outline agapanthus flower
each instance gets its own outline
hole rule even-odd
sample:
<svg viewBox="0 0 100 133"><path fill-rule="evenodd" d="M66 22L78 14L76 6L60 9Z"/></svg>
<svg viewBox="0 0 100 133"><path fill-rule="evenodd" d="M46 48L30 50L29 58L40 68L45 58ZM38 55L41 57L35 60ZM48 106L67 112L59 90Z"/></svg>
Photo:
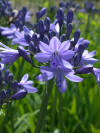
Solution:
<svg viewBox="0 0 100 133"><path fill-rule="evenodd" d="M86 2L88 1L84 2L84 9L88 12L95 11L95 7L93 3L91 2Z"/></svg>
<svg viewBox="0 0 100 133"><path fill-rule="evenodd" d="M30 57L29 58L29 53L26 51L28 50L26 50L21 46L19 46L18 49L19 55L23 57L23 60L24 58L27 62L32 63L32 61Z"/></svg>
<svg viewBox="0 0 100 133"><path fill-rule="evenodd" d="M63 26L64 18L64 10L62 8L58 8L56 17L58 22L61 28L62 24Z"/></svg>
<svg viewBox="0 0 100 133"><path fill-rule="evenodd" d="M12 99L20 99L26 96L27 93L33 93L37 92L37 89L33 87L33 81L29 80L28 79L28 74L25 74L22 78L20 82L19 81L17 91L12 97Z"/></svg>
<svg viewBox="0 0 100 133"><path fill-rule="evenodd" d="M57 20L56 20L51 24L50 25L50 30L53 31L58 34L60 31L60 27L58 23L57 24Z"/></svg>
<svg viewBox="0 0 100 133"><path fill-rule="evenodd" d="M1 63L5 64L12 63L18 59L19 57L19 55L18 50L16 50L12 49L5 45L1 43L0 42L0 46L3 46L1 47L0 48L0 53Z"/></svg>
<svg viewBox="0 0 100 133"><path fill-rule="evenodd" d="M36 13L37 20L38 22L40 18L45 15L45 14L47 10L46 8L42 8L39 12Z"/></svg>
<svg viewBox="0 0 100 133"><path fill-rule="evenodd" d="M30 18L30 12L26 9L28 8L24 7L20 10L19 10L18 14L14 22L14 23L18 29L19 28L21 30L22 30L24 25L29 22Z"/></svg>
<svg viewBox="0 0 100 133"><path fill-rule="evenodd" d="M84 38L79 38L78 42L76 43L78 44L76 44L74 49L76 54L75 55L74 60L75 64L74 62L75 66L82 66L88 64L93 64L97 62L98 60L92 57L94 57L96 53L96 51L95 50L91 52L87 52L89 51L85 49L88 47L89 43L89 41L87 40L82 39Z"/></svg>
<svg viewBox="0 0 100 133"><path fill-rule="evenodd" d="M23 31L17 31L15 32L15 36L12 41L12 44L18 44L24 46L29 46L29 41L31 41L31 39L28 41L27 40L26 35L30 36L30 38L32 38L32 35L35 33L33 31L28 29L28 28L24 26L23 29Z"/></svg>
<svg viewBox="0 0 100 133"><path fill-rule="evenodd" d="M80 67L82 68L76 69L76 73L79 74L86 74L91 73L93 69L93 65L83 65L85 66Z"/></svg>
<svg viewBox="0 0 100 133"><path fill-rule="evenodd" d="M36 54L35 57L39 62L44 62L42 63L50 61L54 56L58 56L65 60L69 60L74 56L74 52L71 50L69 50L70 46L70 41L65 41L61 44L60 40L56 37L53 37L50 41L49 45L42 42L41 41L39 47L41 51L41 52Z"/></svg>
<svg viewBox="0 0 100 133"><path fill-rule="evenodd" d="M64 60L62 60L58 57L55 57L55 59L54 57L50 63L50 66L42 66L40 69L40 70L42 74L39 75L39 77L38 75L36 79L43 82L46 81L50 80L55 77L56 83L57 86L60 92L63 93L66 91L67 86L65 77L71 81L74 82L81 82L82 80L83 79L77 76L73 74L75 74L72 68L72 65L68 62Z"/></svg>
<svg viewBox="0 0 100 133"><path fill-rule="evenodd" d="M12 45L17 44L24 46L28 46L28 45L24 37L24 31L19 32L21 31L16 31L15 34L15 36L12 40Z"/></svg>
<svg viewBox="0 0 100 133"><path fill-rule="evenodd" d="M15 32L20 30L17 28L16 27L14 24L11 24L10 27L4 27L0 26L0 29L1 35L5 36L9 39L13 39L15 35Z"/></svg>
<svg viewBox="0 0 100 133"><path fill-rule="evenodd" d="M95 50L91 52L88 52L88 50L84 50L84 52L83 52L80 64L93 64L97 62L98 60L92 57L94 57L96 53L96 51Z"/></svg>
<svg viewBox="0 0 100 133"><path fill-rule="evenodd" d="M96 78L96 80L100 88L100 69L95 68L94 67L92 72Z"/></svg>
<svg viewBox="0 0 100 133"><path fill-rule="evenodd" d="M5 17L3 16L9 17L11 14L12 10L12 6L10 1L8 0L0 0L0 16L1 16Z"/></svg>

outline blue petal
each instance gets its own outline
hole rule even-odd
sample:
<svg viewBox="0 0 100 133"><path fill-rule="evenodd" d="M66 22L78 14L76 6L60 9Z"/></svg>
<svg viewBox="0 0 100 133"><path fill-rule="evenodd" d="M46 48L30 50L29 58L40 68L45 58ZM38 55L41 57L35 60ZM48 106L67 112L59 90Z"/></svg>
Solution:
<svg viewBox="0 0 100 133"><path fill-rule="evenodd" d="M84 63L89 64L93 64L97 62L99 60L92 58L86 58L88 59L83 59Z"/></svg>
<svg viewBox="0 0 100 133"><path fill-rule="evenodd" d="M67 87L66 80L64 79L64 75L62 73L58 72L56 74L56 84L60 92L63 93L65 92Z"/></svg>
<svg viewBox="0 0 100 133"><path fill-rule="evenodd" d="M52 55L45 53L38 53L34 56L37 61L38 59L38 61L43 63L44 62L48 62L52 56Z"/></svg>
<svg viewBox="0 0 100 133"><path fill-rule="evenodd" d="M68 51L63 52L61 55L62 58L66 60L68 60L72 59L72 58L74 55L74 51L70 50L66 50Z"/></svg>
<svg viewBox="0 0 100 133"><path fill-rule="evenodd" d="M53 53L54 52L58 51L59 48L61 44L58 38L57 37L53 37L50 41L49 48L50 46L50 50L51 48Z"/></svg>
<svg viewBox="0 0 100 133"><path fill-rule="evenodd" d="M41 82L47 81L53 78L54 74L51 72L46 72L42 74L41 74L35 78L39 81L43 81Z"/></svg>
<svg viewBox="0 0 100 133"><path fill-rule="evenodd" d="M83 79L78 76L74 75L71 71L71 73L65 75L66 78L73 82L81 82Z"/></svg>
<svg viewBox="0 0 100 133"><path fill-rule="evenodd" d="M45 53L49 53L50 54L52 52L49 46L43 42L40 42L40 43L39 47L42 52Z"/></svg>
<svg viewBox="0 0 100 133"><path fill-rule="evenodd" d="M25 88L28 93L34 93L38 91L36 88L27 86Z"/></svg>
<svg viewBox="0 0 100 133"><path fill-rule="evenodd" d="M21 99L25 97L27 93L27 91L26 91L23 89L19 91L13 95L12 94L12 99L16 100Z"/></svg>
<svg viewBox="0 0 100 133"><path fill-rule="evenodd" d="M22 78L20 82L21 83L23 83L27 81L29 76L27 75L29 74L25 74Z"/></svg>
<svg viewBox="0 0 100 133"><path fill-rule="evenodd" d="M64 53L63 52L68 50L70 46L70 41L68 40L69 41L65 41L60 45L59 50L60 53Z"/></svg>

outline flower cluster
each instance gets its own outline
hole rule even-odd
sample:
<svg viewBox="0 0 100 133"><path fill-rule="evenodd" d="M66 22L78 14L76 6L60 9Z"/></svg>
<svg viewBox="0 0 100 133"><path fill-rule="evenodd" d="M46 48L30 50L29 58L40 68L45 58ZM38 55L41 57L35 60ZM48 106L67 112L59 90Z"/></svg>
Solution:
<svg viewBox="0 0 100 133"><path fill-rule="evenodd" d="M28 79L28 74L25 74L22 78L20 82L19 82L16 80L14 80L13 75L13 74L9 72L9 71L5 66L4 68L4 64L0 64L0 85L2 90L0 92L0 104L2 107L2 104L9 102L12 100L22 99L24 97L29 93L33 93L37 92L37 89L32 86L33 85L33 81L29 80Z"/></svg>
<svg viewBox="0 0 100 133"><path fill-rule="evenodd" d="M5 17L7 20L7 21L6 25L11 24L10 28L7 27L3 28L5 27L0 27L0 32L3 31L5 32L9 30L6 29L13 30L12 27L12 25L15 25L17 29L18 28L20 30L22 30L24 25L26 25L30 27L31 26L32 26L30 22L30 13L26 7L22 7L22 9L21 10L13 9L10 1L8 0L0 0L0 15L1 17Z"/></svg>
<svg viewBox="0 0 100 133"><path fill-rule="evenodd" d="M94 65L98 60L94 58L96 51L89 52L87 49L89 45L89 41L84 39L85 38L80 37L81 33L79 29L77 29L74 33L72 38L72 34L73 26L72 22L74 18L74 14L72 8L68 7L68 11L67 15L66 12L64 8L65 7L65 3L62 1L60 4L60 8L57 9L56 15L54 20L52 23L49 17L44 17L44 19L40 19L46 14L47 9L46 8L42 8L39 12L36 13L37 22L35 24L31 24L31 29L27 28L26 26L26 22L29 22L29 17L30 19L29 13L25 7L21 10L19 11L18 16L14 22L16 24L11 24L10 27L0 27L0 29L1 35L5 35L8 39L11 39L13 45L17 44L17 48L16 50L9 47L1 43L0 44L0 56L2 65L1 66L4 64L10 64L10 65L17 60L20 56L34 67L35 67L40 70L41 74L36 77L37 80L43 82L53 79L55 80L55 83L61 93L65 92L67 87L67 83L66 80L69 80L73 82L80 82L84 79L83 78L76 74L87 74L92 73L96 78L97 82L100 87L100 69L97 69L93 67L93 63ZM10 95L10 99L19 99L24 97L28 93L33 93L37 91L37 89L32 87L33 82L32 81L28 81L28 74L24 75L20 82L14 81L13 80L12 76L8 71L6 72L5 70L6 77L7 79L0 77L0 80L6 83L10 83L10 88L12 88L14 92L14 93ZM4 97L3 100L4 101L6 95L6 91L4 90L0 92L0 98ZM39 62L40 66L36 67L38 66L34 63L34 60L37 60ZM67 4L66 2L66 6L68 6L68 2ZM2 69L1 71L1 76L2 74ZM65 30L62 29L65 28Z"/></svg>
<svg viewBox="0 0 100 133"><path fill-rule="evenodd" d="M0 15L1 17L4 16L6 17L11 15L12 9L11 2L8 0L0 0Z"/></svg>

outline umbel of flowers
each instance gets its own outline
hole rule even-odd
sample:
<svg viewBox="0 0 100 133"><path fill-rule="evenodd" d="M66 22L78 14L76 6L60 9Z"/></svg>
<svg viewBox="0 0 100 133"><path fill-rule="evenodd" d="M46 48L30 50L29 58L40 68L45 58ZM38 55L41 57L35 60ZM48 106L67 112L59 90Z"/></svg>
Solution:
<svg viewBox="0 0 100 133"><path fill-rule="evenodd" d="M67 88L67 80L71 81L72 82L82 82L84 78L81 78L81 74L87 74L92 73L96 78L97 82L100 87L100 69L94 68L93 66L98 60L94 58L96 51L89 52L87 49L89 44L89 41L81 37L80 36L81 33L79 29L78 29L74 32L73 39L71 35L73 26L72 23L74 16L72 9L68 9L67 15L64 8L58 8L56 14L55 19L52 23L49 17L45 17L44 20L40 18L46 14L47 9L45 8L41 9L40 11L36 13L37 21L35 24L30 24L32 28L27 28L24 22L28 22L26 21L29 20L29 12L27 12L26 8L23 8L23 10L19 12L19 14L16 19L16 23L11 23L10 27L0 27L0 31L1 35L6 36L9 40L10 38L12 45L10 46L17 44L17 49L10 48L6 44L0 43L0 60L1 58L0 64L1 62L0 69L0 83L1 87L0 96L0 102L2 106L7 100L10 101L17 99L21 99L25 97L28 93L32 93L37 92L37 89L32 86L34 81L28 80L28 74L25 74L22 78L20 82L17 81L13 79L13 74L9 72L9 68L17 59L21 57L26 61L32 65L34 67L40 70L40 74L36 76L36 79L41 82L46 82L50 79L55 84L61 93L65 93ZM47 95L45 101L45 106L41 108L43 114L44 113L48 102L49 95ZM34 60L38 61L39 66L36 65ZM63 32L62 28L65 28L64 32ZM44 116L41 114L40 118ZM41 125L41 121L39 121L40 126ZM36 128L37 132L38 128ZM41 129L40 127L39 132ZM6 89L1 89L4 88Z"/></svg>

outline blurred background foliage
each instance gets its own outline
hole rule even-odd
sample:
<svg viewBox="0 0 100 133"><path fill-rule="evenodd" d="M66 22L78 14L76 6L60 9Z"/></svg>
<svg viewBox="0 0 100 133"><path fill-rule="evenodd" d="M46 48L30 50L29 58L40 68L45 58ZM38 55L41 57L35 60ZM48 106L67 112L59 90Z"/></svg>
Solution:
<svg viewBox="0 0 100 133"><path fill-rule="evenodd" d="M63 132L64 133L100 133L100 89L96 83L96 82L95 78L94 78L91 74L83 75L84 79L85 80L81 83L77 84L78 83L72 83L67 81L68 85L67 91L62 96L61 102L62 106L62 121L60 117L59 97L59 93L57 89L53 85L52 91L53 89L52 94L50 98L48 107L47 108L47 115L46 117L44 126L42 130L42 133L60 133L59 129L62 124ZM18 80L26 73L28 72L30 76L28 77L34 81L34 85L39 89L38 93L32 94L27 95L25 98L19 101L15 101L10 105L4 105L3 109L0 110L0 133L34 133L34 131L36 124L39 111L41 104L41 100L43 95L43 91L45 88L45 84L39 82L35 80L35 76L40 72L34 68L32 68L29 64L25 62L23 68L25 69L20 69L20 65L21 59L19 59L11 68L11 72L13 72ZM100 68L100 17L100 13L96 14L91 14L79 12L77 12L75 16L75 22L72 23L77 23L77 25L73 27L76 28L80 28L81 34L81 36L90 41L90 43L89 50L93 50L96 49L97 51L96 57L99 61L99 62L94 66ZM13 5L14 7L19 9L24 5L28 7L33 13L33 17L32 21L34 20L34 16L39 6L48 7L56 5L58 5L59 1L60 0L12 0ZM100 1L96 0L96 4L99 8L98 4ZM84 0L82 1L76 1L81 3L81 5Z"/></svg>

